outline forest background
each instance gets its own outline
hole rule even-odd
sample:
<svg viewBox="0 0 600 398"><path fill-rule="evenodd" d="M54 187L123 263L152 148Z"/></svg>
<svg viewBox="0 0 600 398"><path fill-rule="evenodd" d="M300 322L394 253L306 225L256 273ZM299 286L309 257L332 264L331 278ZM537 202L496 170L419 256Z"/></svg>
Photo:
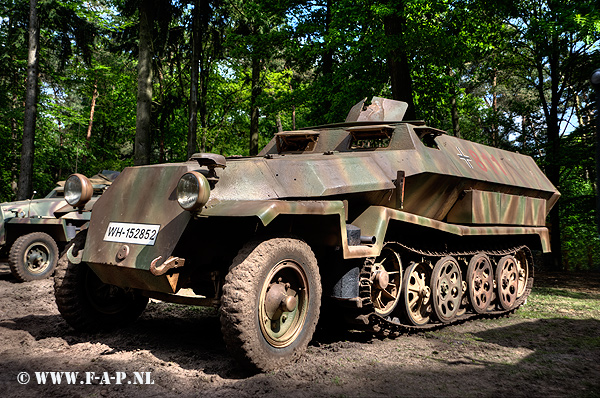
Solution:
<svg viewBox="0 0 600 398"><path fill-rule="evenodd" d="M600 67L600 0L195 0L3 0L0 5L0 202L42 196L74 171L90 176L102 170L118 170L136 164L183 161L195 152L212 152L228 155L253 155L278 132L344 120L350 107L365 97L379 96L407 101L410 106L405 119L420 119L455 136L533 156L563 196L548 217L554 251L549 268L571 270L598 270L600 266L600 242L595 219L596 188L594 92L589 80L593 71Z"/></svg>

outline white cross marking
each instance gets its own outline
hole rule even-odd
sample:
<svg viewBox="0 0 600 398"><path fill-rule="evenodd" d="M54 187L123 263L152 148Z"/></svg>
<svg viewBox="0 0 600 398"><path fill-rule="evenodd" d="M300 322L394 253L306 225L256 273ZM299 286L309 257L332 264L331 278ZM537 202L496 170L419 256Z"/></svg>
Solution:
<svg viewBox="0 0 600 398"><path fill-rule="evenodd" d="M469 166L469 167L473 169L472 163L471 165L472 160L469 156L464 154L461 149L458 146L456 147L459 152L458 154L457 154L460 159L465 161Z"/></svg>

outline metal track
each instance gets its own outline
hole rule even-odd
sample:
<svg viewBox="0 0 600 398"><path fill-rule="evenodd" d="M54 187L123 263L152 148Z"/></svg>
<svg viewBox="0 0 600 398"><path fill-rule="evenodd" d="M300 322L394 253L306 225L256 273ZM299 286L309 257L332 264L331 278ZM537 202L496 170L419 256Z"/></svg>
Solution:
<svg viewBox="0 0 600 398"><path fill-rule="evenodd" d="M525 291L515 304L514 308L510 310L491 310L484 314L479 314L466 312L462 315L457 317L448 323L444 323L431 321L427 324L422 326L415 326L407 323L397 316L391 316L383 317L376 313L371 298L371 269L375 262L374 256L366 259L360 273L359 298L354 314L350 317L349 321L357 325L361 329L369 331L385 337L396 337L402 334L434 329L448 325L461 323L467 320L486 317L495 318L510 315L525 302L530 293L533 282L533 258L530 249L525 245L502 249L476 250L471 250L448 252L431 251L411 247L398 242L387 242L388 245L394 245L401 250L400 254L402 259L402 251L406 255L419 256L433 263L432 259L438 259L450 255L454 257L471 256L480 253L484 253L491 257L502 256L510 254L515 254L524 249L527 258L529 273Z"/></svg>

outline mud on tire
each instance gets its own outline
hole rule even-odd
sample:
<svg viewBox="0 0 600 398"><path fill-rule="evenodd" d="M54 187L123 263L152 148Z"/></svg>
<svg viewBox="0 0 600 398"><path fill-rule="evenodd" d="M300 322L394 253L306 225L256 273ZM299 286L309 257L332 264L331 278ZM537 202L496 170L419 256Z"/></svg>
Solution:
<svg viewBox="0 0 600 398"><path fill-rule="evenodd" d="M301 240L290 238L276 238L267 240L250 242L243 247L234 260L225 279L221 301L220 316L224 340L231 354L247 368L254 371L267 371L279 368L297 360L304 352L313 335L319 316L322 291L316 258L308 245Z"/></svg>
<svg viewBox="0 0 600 398"><path fill-rule="evenodd" d="M57 265L59 254L57 244L51 236L42 232L33 232L19 237L10 248L8 262L12 273L15 278L22 282L44 279L52 275Z"/></svg>
<svg viewBox="0 0 600 398"><path fill-rule="evenodd" d="M68 324L78 331L89 332L94 332L102 330L109 330L124 326L132 322L139 317L144 310L148 302L148 298L140 295L134 291L129 291L113 285L104 284L89 267L86 263L73 264L67 259L66 251L74 244L73 254L77 255L78 251L83 248L87 231L82 231L68 244L63 254L59 260L54 279L54 287L56 303L59 311Z"/></svg>

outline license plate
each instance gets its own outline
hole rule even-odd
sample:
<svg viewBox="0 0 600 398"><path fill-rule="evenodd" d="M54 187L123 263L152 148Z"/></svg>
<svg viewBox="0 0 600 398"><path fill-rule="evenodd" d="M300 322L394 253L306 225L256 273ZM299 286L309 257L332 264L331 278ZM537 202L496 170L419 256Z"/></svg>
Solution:
<svg viewBox="0 0 600 398"><path fill-rule="evenodd" d="M114 222L110 222L105 233L104 241L124 243L129 243L143 245L154 245L158 233L161 225L147 224L126 223Z"/></svg>

